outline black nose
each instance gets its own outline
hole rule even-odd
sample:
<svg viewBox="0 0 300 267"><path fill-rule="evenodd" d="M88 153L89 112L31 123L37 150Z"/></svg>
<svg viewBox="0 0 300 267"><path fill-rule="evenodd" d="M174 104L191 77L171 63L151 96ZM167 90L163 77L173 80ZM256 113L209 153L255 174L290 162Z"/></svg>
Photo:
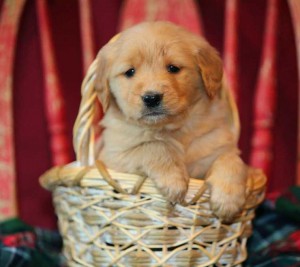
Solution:
<svg viewBox="0 0 300 267"><path fill-rule="evenodd" d="M157 93L148 93L144 95L143 94L142 99L145 105L146 106L150 108L156 107L159 106L163 97L163 94Z"/></svg>

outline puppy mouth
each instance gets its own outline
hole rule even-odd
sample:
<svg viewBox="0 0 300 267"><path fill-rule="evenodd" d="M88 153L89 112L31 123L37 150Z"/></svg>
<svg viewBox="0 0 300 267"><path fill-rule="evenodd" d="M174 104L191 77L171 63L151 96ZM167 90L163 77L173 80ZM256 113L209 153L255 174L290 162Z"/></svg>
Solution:
<svg viewBox="0 0 300 267"><path fill-rule="evenodd" d="M157 109L153 110L145 110L142 114L142 119L146 121L152 122L154 123L163 120L168 116L168 112L166 110L160 109Z"/></svg>
<svg viewBox="0 0 300 267"><path fill-rule="evenodd" d="M160 111L150 111L152 112L147 112L143 114L143 117L153 117L164 116L168 115L164 112Z"/></svg>

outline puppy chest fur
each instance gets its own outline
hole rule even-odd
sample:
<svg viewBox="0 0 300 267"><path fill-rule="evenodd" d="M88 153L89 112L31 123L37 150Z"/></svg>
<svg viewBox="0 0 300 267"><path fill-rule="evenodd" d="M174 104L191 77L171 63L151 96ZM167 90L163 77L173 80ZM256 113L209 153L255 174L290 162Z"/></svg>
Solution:
<svg viewBox="0 0 300 267"><path fill-rule="evenodd" d="M102 136L102 147L100 157L110 168L120 171L145 175L147 172L146 158L161 157L160 161L167 161L166 153L172 152L177 155L178 159L184 162L190 177L195 177L203 178L216 157L227 150L234 150L234 139L227 125L225 116L226 112L220 102L215 104L220 106L220 112L215 113L213 109L201 111L202 106L195 106L186 114L186 118L177 122L157 127L142 127L126 121L120 112L112 109L108 112L102 122L104 130ZM170 151L162 150L160 154L153 154L155 146L162 147L167 147ZM114 115L119 112L118 116Z"/></svg>

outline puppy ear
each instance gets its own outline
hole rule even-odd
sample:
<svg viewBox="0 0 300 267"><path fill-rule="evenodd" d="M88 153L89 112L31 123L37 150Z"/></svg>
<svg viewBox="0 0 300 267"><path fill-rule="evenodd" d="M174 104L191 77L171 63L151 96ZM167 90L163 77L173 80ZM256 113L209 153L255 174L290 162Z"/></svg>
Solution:
<svg viewBox="0 0 300 267"><path fill-rule="evenodd" d="M223 72L223 68L222 61L217 51L204 40L198 41L197 61L199 66L206 92L210 98L213 98L218 92L221 88Z"/></svg>
<svg viewBox="0 0 300 267"><path fill-rule="evenodd" d="M111 96L109 86L108 76L109 70L109 64L107 56L107 50L108 50L106 46L104 46L99 52L97 56L98 66L97 66L95 87L98 98L102 106L103 112L106 112L109 106Z"/></svg>

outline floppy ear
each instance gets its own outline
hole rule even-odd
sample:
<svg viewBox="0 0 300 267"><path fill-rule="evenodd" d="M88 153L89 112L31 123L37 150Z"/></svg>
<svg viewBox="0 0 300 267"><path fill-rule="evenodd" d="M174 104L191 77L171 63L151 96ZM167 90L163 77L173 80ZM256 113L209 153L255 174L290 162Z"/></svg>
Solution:
<svg viewBox="0 0 300 267"><path fill-rule="evenodd" d="M103 112L106 112L109 106L111 96L109 86L108 76L109 70L109 65L110 67L108 56L107 58L108 48L106 44L99 52L97 56L98 66L97 65L96 78L95 89L99 100L102 106Z"/></svg>
<svg viewBox="0 0 300 267"><path fill-rule="evenodd" d="M200 42L198 41L197 61L202 77L203 82L207 93L210 98L213 98L218 92L221 88L223 72L223 68L222 61L216 49L215 49L204 40L200 40Z"/></svg>

